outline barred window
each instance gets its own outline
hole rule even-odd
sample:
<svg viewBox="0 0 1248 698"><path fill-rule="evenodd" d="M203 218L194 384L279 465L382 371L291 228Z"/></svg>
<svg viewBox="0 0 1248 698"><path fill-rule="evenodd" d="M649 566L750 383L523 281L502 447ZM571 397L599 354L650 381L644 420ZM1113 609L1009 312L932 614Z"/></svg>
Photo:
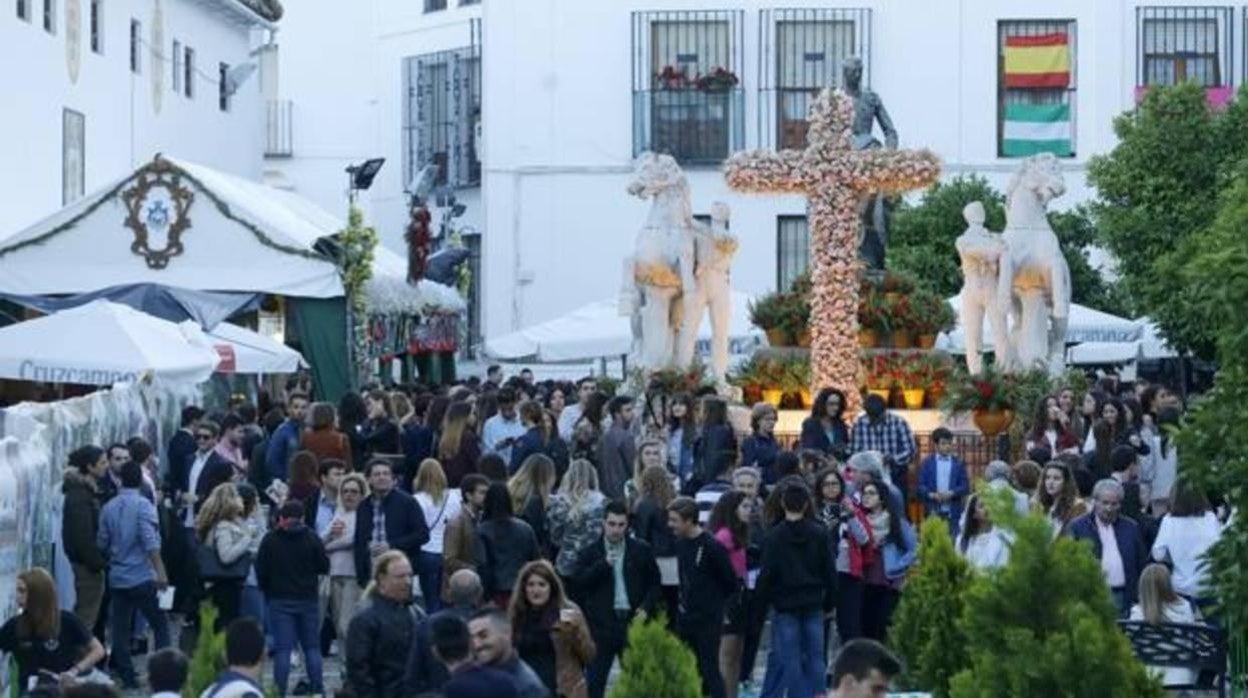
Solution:
<svg viewBox="0 0 1248 698"><path fill-rule="evenodd" d="M1076 133L1077 37L1075 20L1006 20L998 23L998 155L1002 157L1023 157L1046 152L1062 157L1074 157L1076 150Z"/></svg>
<svg viewBox="0 0 1248 698"><path fill-rule="evenodd" d="M431 164L437 167L435 184L457 187L477 186L480 182L481 170L477 139L477 129L481 116L481 80L480 45L412 57L405 60L405 77L406 95L404 111L405 169L405 182L411 182L423 167Z"/></svg>
<svg viewBox="0 0 1248 698"><path fill-rule="evenodd" d="M1137 86L1172 85L1190 81L1207 88L1227 86L1231 81L1231 51L1232 7L1139 7L1137 11L1137 39L1140 51L1137 66Z"/></svg>
<svg viewBox="0 0 1248 698"><path fill-rule="evenodd" d="M807 116L810 103L822 88L842 86L844 62L851 57L859 57L864 63L863 83L869 85L870 9L805 9L760 10L759 144L773 144L781 148L804 148L806 144Z"/></svg>
<svg viewBox="0 0 1248 698"><path fill-rule="evenodd" d="M795 280L808 270L810 248L807 216L789 216L779 216L777 220L777 290L784 291L789 289Z"/></svg>
<svg viewBox="0 0 1248 698"><path fill-rule="evenodd" d="M743 145L744 93L740 85L742 69L742 11L662 11L633 13L634 154L649 150L671 154L685 164L716 164Z"/></svg>

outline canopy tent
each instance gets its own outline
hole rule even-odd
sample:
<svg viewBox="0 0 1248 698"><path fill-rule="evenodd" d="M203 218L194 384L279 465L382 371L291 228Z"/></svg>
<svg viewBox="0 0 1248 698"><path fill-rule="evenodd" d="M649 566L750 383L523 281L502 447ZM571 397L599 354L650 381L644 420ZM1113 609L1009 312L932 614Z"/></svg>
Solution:
<svg viewBox="0 0 1248 698"><path fill-rule="evenodd" d="M134 381L146 373L171 383L199 383L209 378L218 365L219 356L209 340L194 323L175 324L106 300L95 301L54 314L0 328L0 378L45 382L102 385Z"/></svg>
<svg viewBox="0 0 1248 698"><path fill-rule="evenodd" d="M1141 321L1125 319L1081 305L1071 303L1066 335L1066 344L1080 344L1090 342L1097 342L1117 344L1139 342L1144 331ZM936 347L954 353L965 353L965 331L961 316L961 300L959 295L947 300L959 315L958 324L954 330L940 337ZM991 328L985 318L982 336L985 350L991 350L993 343Z"/></svg>
<svg viewBox="0 0 1248 698"><path fill-rule="evenodd" d="M261 295L250 293L230 293L195 291L151 283L122 285L66 297L34 296L0 293L0 298L47 314L82 305L101 298L126 305L153 316L172 322L193 321L206 330L239 313L253 310L259 306Z"/></svg>
<svg viewBox="0 0 1248 698"><path fill-rule="evenodd" d="M541 362L563 362L622 356L630 352L632 341L630 318L619 315L617 298L588 304L560 317L486 341L485 350L487 355L497 359L520 360L526 359ZM732 295L732 311L730 325L730 342L735 345L732 353L744 353L761 343L762 332L750 324L748 306L753 296L734 291ZM711 335L709 318L704 317L699 332L699 343L709 342Z"/></svg>
<svg viewBox="0 0 1248 698"><path fill-rule="evenodd" d="M1145 318L1141 318L1142 334L1139 340L1128 342L1087 342L1069 348L1067 352L1067 363L1078 365L1121 364L1131 363L1140 360L1153 360L1173 358L1179 355L1167 345L1155 323Z"/></svg>
<svg viewBox="0 0 1248 698"><path fill-rule="evenodd" d="M222 322L206 333L222 359L216 371L243 374L284 374L293 373L308 366L302 355L274 339L232 323Z"/></svg>
<svg viewBox="0 0 1248 698"><path fill-rule="evenodd" d="M298 195L185 161L157 155L155 159L24 230L0 239L0 293L28 296L89 293L125 284L150 283L190 290L280 295L293 300L299 338L324 398L336 400L348 387L344 291L335 257L336 237L346 223ZM462 313L466 305L453 289L427 281L415 286L406 283L407 264L401 256L379 246L374 252L373 281L364 287L369 313L405 314L411 317Z"/></svg>

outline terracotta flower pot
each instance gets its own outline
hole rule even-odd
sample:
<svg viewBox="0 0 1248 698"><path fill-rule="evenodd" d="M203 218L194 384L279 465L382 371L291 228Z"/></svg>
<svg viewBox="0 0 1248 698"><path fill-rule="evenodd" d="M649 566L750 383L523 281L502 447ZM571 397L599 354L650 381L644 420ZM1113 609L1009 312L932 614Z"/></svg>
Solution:
<svg viewBox="0 0 1248 698"><path fill-rule="evenodd" d="M858 334L859 344L861 348L875 348L879 346L880 342L880 338L879 334L876 330L868 329L860 329Z"/></svg>
<svg viewBox="0 0 1248 698"><path fill-rule="evenodd" d="M810 348L812 343L812 334L810 329L803 329L797 338L797 345L802 348Z"/></svg>
<svg viewBox="0 0 1248 698"><path fill-rule="evenodd" d="M986 437L996 437L1007 429L1012 424L1014 417L1013 410L974 410L973 415L973 422Z"/></svg>
<svg viewBox="0 0 1248 698"><path fill-rule="evenodd" d="M933 348L937 340L937 335L933 334L918 334L916 342L919 349L929 350Z"/></svg>
<svg viewBox="0 0 1248 698"><path fill-rule="evenodd" d="M743 402L747 405L752 405L758 402L762 401L762 391L760 387L756 385L748 385L742 387L742 396Z"/></svg>
<svg viewBox="0 0 1248 698"><path fill-rule="evenodd" d="M784 347L791 346L789 334L784 330L780 328L768 328L765 332L769 345L773 347Z"/></svg>
<svg viewBox="0 0 1248 698"><path fill-rule="evenodd" d="M945 391L943 386L932 386L926 390L925 400L928 407L935 409L940 407L939 403L943 398Z"/></svg>
<svg viewBox="0 0 1248 698"><path fill-rule="evenodd" d="M893 331L890 336L890 344L891 348L904 349L912 348L914 345L913 336L910 332L900 331Z"/></svg>
<svg viewBox="0 0 1248 698"><path fill-rule="evenodd" d="M812 395L811 390L807 388L805 388L798 390L803 408L809 408L813 406Z"/></svg>
<svg viewBox="0 0 1248 698"><path fill-rule="evenodd" d="M902 389L905 406L907 410L917 410L922 409L924 402L925 390L921 388L917 389Z"/></svg>
<svg viewBox="0 0 1248 698"><path fill-rule="evenodd" d="M781 403L784 394L783 390L776 388L765 388L761 390L763 400L778 409Z"/></svg>

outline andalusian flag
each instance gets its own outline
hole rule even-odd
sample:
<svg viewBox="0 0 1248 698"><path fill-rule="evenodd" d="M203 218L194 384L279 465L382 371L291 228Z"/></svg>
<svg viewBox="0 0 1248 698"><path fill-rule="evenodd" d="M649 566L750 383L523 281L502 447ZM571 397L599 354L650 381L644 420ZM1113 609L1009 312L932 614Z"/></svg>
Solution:
<svg viewBox="0 0 1248 698"><path fill-rule="evenodd" d="M1002 152L1005 157L1024 157L1040 153L1052 153L1058 156L1070 156L1072 152L1072 130L1070 104L1007 104L1005 108Z"/></svg>
<svg viewBox="0 0 1248 698"><path fill-rule="evenodd" d="M1009 36L1005 37L1004 82L1006 88L1067 88L1070 82L1070 54L1067 33L1053 33L1033 36Z"/></svg>

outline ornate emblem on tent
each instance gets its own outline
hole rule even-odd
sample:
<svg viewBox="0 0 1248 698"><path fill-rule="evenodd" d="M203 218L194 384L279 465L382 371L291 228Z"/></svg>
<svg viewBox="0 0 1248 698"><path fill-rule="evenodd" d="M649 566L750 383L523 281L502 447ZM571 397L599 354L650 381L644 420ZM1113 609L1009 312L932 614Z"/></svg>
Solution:
<svg viewBox="0 0 1248 698"><path fill-rule="evenodd" d="M155 270L165 269L172 258L181 254L184 250L181 240L182 233L191 227L191 221L187 214L195 198L190 188L182 184L182 177L178 170L158 156L152 163L139 171L133 185L120 194L128 213L125 224L135 235L130 251L144 257L148 267Z"/></svg>

